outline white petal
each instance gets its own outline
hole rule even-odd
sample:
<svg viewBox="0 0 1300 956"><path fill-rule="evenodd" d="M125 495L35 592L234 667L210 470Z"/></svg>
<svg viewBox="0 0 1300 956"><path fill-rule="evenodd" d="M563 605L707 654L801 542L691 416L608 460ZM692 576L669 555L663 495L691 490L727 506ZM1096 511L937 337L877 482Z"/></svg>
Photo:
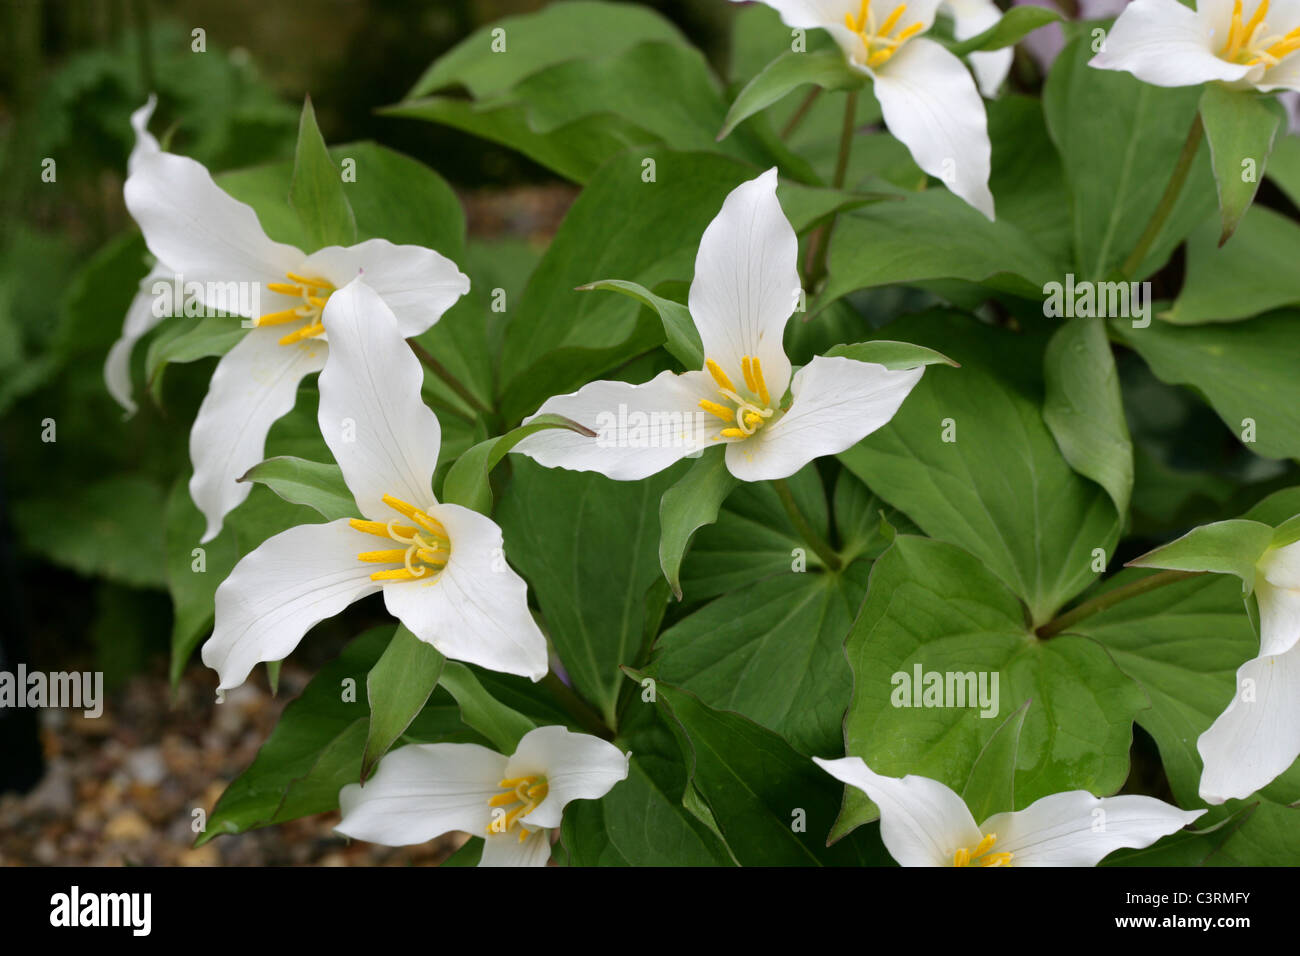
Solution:
<svg viewBox="0 0 1300 956"><path fill-rule="evenodd" d="M197 283L207 293L202 300L216 307L214 295L222 294L228 308L246 317L290 307L301 302L261 289L268 282L284 282L286 273L300 267L304 255L293 246L272 241L263 231L253 209L228 195L216 185L206 168L194 160L164 151L138 156L124 189L127 208L141 229L149 249L159 261L182 276L186 284ZM250 307L255 298L251 289L245 295L227 293L228 283L246 283L257 288L258 311Z"/></svg>
<svg viewBox="0 0 1300 956"><path fill-rule="evenodd" d="M330 354L319 380L320 397L318 419L321 430L364 516L383 521L395 516L381 500L386 493L422 509L433 503L432 482L440 447L440 426L435 414L421 401L422 368L397 327L395 317L379 294L358 279L331 295L323 314Z"/></svg>
<svg viewBox="0 0 1300 956"><path fill-rule="evenodd" d="M110 348L104 367L104 375L107 389L112 397L132 416L138 408L132 397L130 370L131 355L136 342L150 331L168 315L154 315L155 296L152 292L153 283L161 279L170 280L171 272L160 266L156 266L141 282L138 291L129 306L124 321L121 335Z"/></svg>
<svg viewBox="0 0 1300 956"><path fill-rule="evenodd" d="M1262 557L1259 563L1260 569L1269 582L1278 587L1290 589L1300 589L1300 541L1282 547L1269 549Z"/></svg>
<svg viewBox="0 0 1300 956"><path fill-rule="evenodd" d="M1277 65L1265 71L1262 76L1255 84L1258 89L1264 92L1271 92L1277 90L1300 91L1300 55L1292 53Z"/></svg>
<svg viewBox="0 0 1300 956"><path fill-rule="evenodd" d="M879 807L882 840L892 856L901 866L951 866L956 851L964 847L975 847L981 839L981 833L962 798L942 783L922 776L908 775L901 778L886 777L874 773L859 757L847 757L833 760L812 759L834 777L863 791Z"/></svg>
<svg viewBox="0 0 1300 956"><path fill-rule="evenodd" d="M733 381L742 381L741 366L743 356L758 356L773 399L782 397L789 382L790 364L783 347L783 330L797 303L801 287L797 269L798 244L796 236L776 197L777 175L775 167L734 189L704 232L700 243L688 299L689 311L699 331L705 357L716 362Z"/></svg>
<svg viewBox="0 0 1300 956"><path fill-rule="evenodd" d="M699 408L700 399L718 399L709 377L703 372L674 373L666 371L641 386L617 381L595 381L572 394L549 398L526 423L543 414L558 414L569 418L597 433L594 439L566 429L547 429L526 437L511 450L531 457L544 467L560 467L576 471L594 471L616 480L639 480L663 470L680 459L710 445L724 423Z"/></svg>
<svg viewBox="0 0 1300 956"><path fill-rule="evenodd" d="M1272 656L1286 653L1300 641L1300 590L1277 587L1265 577L1257 577L1255 591L1260 613L1261 651L1259 656Z"/></svg>
<svg viewBox="0 0 1300 956"><path fill-rule="evenodd" d="M1204 767L1199 787L1200 797L1210 804L1219 804L1228 799L1243 798L1262 788L1291 766L1300 754L1300 644L1283 654L1259 657L1245 663L1236 673L1237 693L1228 707L1198 739L1197 745Z"/></svg>
<svg viewBox="0 0 1300 956"><path fill-rule="evenodd" d="M1082 789L1045 796L1020 811L998 814L981 824L981 831L998 836L992 852L1012 852L1011 866L1094 866L1104 857L1118 848L1143 848L1195 821L1205 810L1185 811L1152 797L1125 795L1101 799Z"/></svg>
<svg viewBox="0 0 1300 956"><path fill-rule="evenodd" d="M346 518L324 524L296 526L270 538L240 560L216 591L214 632L201 648L203 664L218 671L221 690L239 686L258 662L283 660L315 624L379 588L369 577L375 566L357 561L356 554L373 549L374 537L351 529Z"/></svg>
<svg viewBox="0 0 1300 956"><path fill-rule="evenodd" d="M486 837L479 866L484 867L546 866L551 856L551 846L549 830L523 830L526 836L522 843L515 831L505 834L491 834Z"/></svg>
<svg viewBox="0 0 1300 956"><path fill-rule="evenodd" d="M430 581L388 582L383 590L386 607L420 639L436 647L445 657L540 681L548 670L546 641L527 608L527 585L505 562L502 531L490 518L455 504L439 504L428 512L446 527L451 544L451 554L443 572Z"/></svg>
<svg viewBox="0 0 1300 956"><path fill-rule="evenodd" d="M1253 68L1229 63L1216 56L1213 50L1222 46L1222 40L1212 40L1203 20L1192 10L1175 0L1134 0L1121 14L1105 39L1104 49L1090 60L1089 65L1096 68L1126 71L1144 82L1163 87L1191 86L1214 80L1233 81L1246 77Z"/></svg>
<svg viewBox="0 0 1300 956"><path fill-rule="evenodd" d="M155 94L150 94L146 103L131 114L130 123L135 133L136 140L128 160L128 175L134 172L136 166L142 157L160 152L160 146L156 138L148 132L148 125L156 107L157 99Z"/></svg>
<svg viewBox="0 0 1300 956"><path fill-rule="evenodd" d="M225 515L248 497L252 485L237 481L249 468L263 460L265 440L272 424L293 408L300 379L323 368L328 349L324 342L308 340L286 346L277 344L284 332L272 327L252 330L219 361L191 431L189 444L194 473L189 484L190 495L208 522L202 542L210 540L220 531Z"/></svg>
<svg viewBox="0 0 1300 956"><path fill-rule="evenodd" d="M548 783L548 794L541 804L524 818L529 827L559 827L564 806L574 799L600 799L628 775L629 757L612 744L595 736L572 732L561 725L539 727L522 737L507 766L506 777L513 778L535 774L546 775Z"/></svg>
<svg viewBox="0 0 1300 956"><path fill-rule="evenodd" d="M302 266L308 275L327 279L339 288L359 277L380 296L395 316L403 338L419 335L437 322L456 301L469 290L470 281L451 260L430 249L412 245L396 245L384 239L372 239L350 247L327 247L311 255Z"/></svg>
<svg viewBox="0 0 1300 956"><path fill-rule="evenodd" d="M728 470L742 481L758 481L789 477L813 459L843 452L889 421L921 377L924 369L890 370L881 365L840 357L817 356L795 375L792 388L793 400L785 415L773 424L759 429L751 438L731 442L726 449Z"/></svg>
<svg viewBox="0 0 1300 956"><path fill-rule="evenodd" d="M422 843L447 832L461 831L484 837L491 822L490 800L502 791L498 784L505 776L506 757L476 744L436 743L401 746L383 757L374 775L364 785L350 784L343 788L339 797L342 818L335 830L344 836L390 846L402 846Z"/></svg>
<svg viewBox="0 0 1300 956"><path fill-rule="evenodd" d="M1001 19L1002 11L990 0L944 0L943 5L953 14L955 39L962 40L972 38L992 27ZM988 98L994 97L1009 73L1013 58L1013 47L1007 47L999 50L975 52L969 55L969 62L978 82L981 93Z"/></svg>
<svg viewBox="0 0 1300 956"><path fill-rule="evenodd" d="M950 190L993 221L994 201L988 187L991 157L984 103L966 66L943 46L922 36L907 41L897 54L877 69L874 88L889 132L906 146L920 169L943 180Z"/></svg>

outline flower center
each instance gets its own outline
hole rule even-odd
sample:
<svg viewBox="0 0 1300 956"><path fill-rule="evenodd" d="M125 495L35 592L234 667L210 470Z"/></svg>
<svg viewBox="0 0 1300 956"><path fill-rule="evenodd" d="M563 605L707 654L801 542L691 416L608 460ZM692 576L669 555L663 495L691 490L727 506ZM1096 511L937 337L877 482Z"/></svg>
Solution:
<svg viewBox="0 0 1300 956"><path fill-rule="evenodd" d="M997 838L996 834L986 834L974 849L964 848L959 849L954 853L953 862L953 867L965 867L973 865L985 867L1000 867L1010 865L1013 854L1009 852L993 853L989 852L996 842Z"/></svg>
<svg viewBox="0 0 1300 956"><path fill-rule="evenodd" d="M373 581L407 581L425 579L434 580L445 568L450 556L451 547L449 535L441 522L414 506L385 494L382 501L411 520L416 526L397 525L395 518L387 522L358 519L350 519L350 526L357 530L393 540L404 547L359 553L356 558L363 563L399 564L403 567L373 572L370 576Z"/></svg>
<svg viewBox="0 0 1300 956"><path fill-rule="evenodd" d="M1219 54L1222 59L1235 64L1251 66L1263 63L1267 69L1277 65L1283 58L1300 49L1300 26L1285 34L1269 34L1267 25L1264 20L1269 8L1269 0L1260 0L1249 20L1243 22L1243 0L1235 0L1227 41Z"/></svg>
<svg viewBox="0 0 1300 956"><path fill-rule="evenodd" d="M501 780L498 785L504 791L489 800L489 805L494 811L490 830L494 833L507 833L518 821L533 811L546 797L549 791L547 779L540 775L528 775L520 777ZM521 843L527 839L529 831L521 827L518 838ZM505 812L497 813L498 808Z"/></svg>
<svg viewBox="0 0 1300 956"><path fill-rule="evenodd" d="M699 407L727 423L729 427L722 428L717 438L746 438L754 434L774 413L770 394L762 372L760 361L757 357L743 356L742 361L742 372L750 398L743 397L719 365L711 359L706 359L706 367L718 387L719 395L731 404L727 405L705 399L699 400Z"/></svg>
<svg viewBox="0 0 1300 956"><path fill-rule="evenodd" d="M290 345L305 339L321 335L325 330L321 320L322 311L330 295L336 290L328 280L307 278L291 273L286 273L289 283L268 283L266 288L270 291L303 299L301 305L279 312L264 314L255 320L255 327L278 325L301 322L301 326L278 340L280 345Z"/></svg>
<svg viewBox="0 0 1300 956"><path fill-rule="evenodd" d="M877 27L870 0L862 0L859 15L855 20L851 13L845 13L845 22L848 28L862 39L865 46L865 65L872 67L883 65L900 49L906 40L923 30L925 26L920 22L914 23L892 36L907 8L906 3L899 3L888 17Z"/></svg>

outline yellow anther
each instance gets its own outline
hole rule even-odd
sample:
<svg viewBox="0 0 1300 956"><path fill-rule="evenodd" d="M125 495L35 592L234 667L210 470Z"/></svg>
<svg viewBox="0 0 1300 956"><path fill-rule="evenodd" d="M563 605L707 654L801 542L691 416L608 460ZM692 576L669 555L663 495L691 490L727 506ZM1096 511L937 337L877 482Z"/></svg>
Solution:
<svg viewBox="0 0 1300 956"><path fill-rule="evenodd" d="M406 548L358 553L357 560L369 563L404 563L407 552Z"/></svg>
<svg viewBox="0 0 1300 956"><path fill-rule="evenodd" d="M1224 58L1231 61L1235 59L1244 39L1242 17L1243 11L1242 0L1234 0L1234 5L1230 23L1228 39L1222 54Z"/></svg>
<svg viewBox="0 0 1300 956"><path fill-rule="evenodd" d="M421 527L433 534L443 538L448 537L445 527L441 523L425 512L406 502L387 494L381 499L395 510L414 521Z"/></svg>
<svg viewBox="0 0 1300 956"><path fill-rule="evenodd" d="M307 317L310 313L299 307L285 310L260 316L255 322L257 327L284 324L295 321L300 321Z"/></svg>
<svg viewBox="0 0 1300 956"><path fill-rule="evenodd" d="M996 842L997 838L996 834L986 834L981 840L973 852L973 857L978 857L988 852Z"/></svg>
<svg viewBox="0 0 1300 956"><path fill-rule="evenodd" d="M728 376L722 370L714 360L710 359L706 359L706 368L720 388L734 391L735 388Z"/></svg>
<svg viewBox="0 0 1300 956"><path fill-rule="evenodd" d="M987 867L996 867L1009 866L1014 854L1008 852L1002 852L995 854L991 854L982 861L981 865Z"/></svg>
<svg viewBox="0 0 1300 956"><path fill-rule="evenodd" d="M359 519L350 519L350 525L356 530L387 538L391 537L389 523ZM414 527L396 526L390 529L409 538L417 532Z"/></svg>
<svg viewBox="0 0 1300 956"><path fill-rule="evenodd" d="M742 372L747 387L751 393L757 394L758 387L754 377L751 365L751 358L745 355L742 359Z"/></svg>
<svg viewBox="0 0 1300 956"><path fill-rule="evenodd" d="M954 852L953 861L953 867L964 867L974 865L985 867L1008 866L1013 857L1012 852L989 853L996 842L998 836L994 833L983 835L980 841L974 849L960 848Z"/></svg>
<svg viewBox="0 0 1300 956"><path fill-rule="evenodd" d="M371 579L377 581L431 580L446 568L451 554L450 540L440 522L414 506L386 494L383 499L391 507L415 521L419 527L398 525L396 518L387 522L350 518L349 525L356 530L390 539L404 546L403 548L372 551L359 553L356 558L362 562L401 564L400 568L372 573ZM425 533L433 536L436 540L429 540Z"/></svg>
<svg viewBox="0 0 1300 956"><path fill-rule="evenodd" d="M734 417L733 413L724 406L709 400L699 400L699 407L722 420L726 422L731 422Z"/></svg>
<svg viewBox="0 0 1300 956"><path fill-rule="evenodd" d="M490 826L492 832L501 833L508 832L517 821L532 812L546 797L549 789L547 779L536 774L522 777L502 780L499 784L503 792L495 795L489 799L488 804L492 809L511 807L503 816L495 815ZM526 838L527 830L521 832L521 841Z"/></svg>
<svg viewBox="0 0 1300 956"><path fill-rule="evenodd" d="M432 565L445 564L450 555L450 551L443 549L435 549L420 548L416 550L416 554L424 563Z"/></svg>
<svg viewBox="0 0 1300 956"><path fill-rule="evenodd" d="M266 287L271 292L297 297L303 297L305 294L305 290L302 286L286 283L268 283Z"/></svg>
<svg viewBox="0 0 1300 956"><path fill-rule="evenodd" d="M725 428L720 431L720 435L723 437L736 438L742 438L747 437L747 433L738 428Z"/></svg>
<svg viewBox="0 0 1300 956"><path fill-rule="evenodd" d="M289 345L307 338L314 337L322 334L326 331L322 323L316 322L298 329L286 335L279 340L279 345Z"/></svg>
<svg viewBox="0 0 1300 956"><path fill-rule="evenodd" d="M964 847L954 852L954 867L964 867L969 865L970 857L970 851Z"/></svg>
<svg viewBox="0 0 1300 956"><path fill-rule="evenodd" d="M424 577L428 573L428 569L421 567L418 574L404 567L397 569L375 572L370 575L371 580L378 581L405 581L416 580Z"/></svg>
<svg viewBox="0 0 1300 956"><path fill-rule="evenodd" d="M756 356L751 359L751 367L753 375L757 385L756 390L762 404L767 407L771 407L771 397L763 375L759 358Z"/></svg>
<svg viewBox="0 0 1300 956"><path fill-rule="evenodd" d="M335 287L327 280L308 278L290 272L286 273L286 277L297 284L314 288L333 291Z"/></svg>
<svg viewBox="0 0 1300 956"><path fill-rule="evenodd" d="M892 12L882 25L878 32L879 35L888 36L906 11L907 8L905 3L901 3Z"/></svg>

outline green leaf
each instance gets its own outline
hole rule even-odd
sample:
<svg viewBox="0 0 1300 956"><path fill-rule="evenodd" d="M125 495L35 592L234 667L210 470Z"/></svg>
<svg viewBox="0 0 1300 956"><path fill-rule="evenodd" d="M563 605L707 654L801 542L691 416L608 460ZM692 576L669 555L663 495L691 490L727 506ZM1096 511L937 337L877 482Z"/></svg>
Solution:
<svg viewBox="0 0 1300 956"><path fill-rule="evenodd" d="M621 280L599 280L578 287L578 291L605 289L620 292L641 302L655 311L661 319L667 340L665 347L688 370L704 369L705 360L700 335L686 306L657 296L638 284Z"/></svg>
<svg viewBox="0 0 1300 956"><path fill-rule="evenodd" d="M1014 45L1030 33L1051 23L1059 22L1063 19L1060 13L1050 9L1034 6L1016 6L1006 11L992 27L968 39L951 44L948 49L957 56L965 56L973 52L995 50Z"/></svg>
<svg viewBox="0 0 1300 956"><path fill-rule="evenodd" d="M349 246L356 242L356 221L346 195L340 170L333 164L317 124L311 101L307 96L301 113L293 176L289 192L289 202L299 217L312 247L321 248L332 245Z"/></svg>
<svg viewBox="0 0 1300 956"><path fill-rule="evenodd" d="M891 422L839 457L874 493L906 514L930 536L956 544L975 555L1027 603L1035 625L1047 621L1057 609L1096 578L1094 549L1101 549L1108 560L1118 535L1118 514L1105 490L1072 471L1044 422L1031 387L993 376L978 359L989 348L1003 352L1001 364L1013 369L1021 366L1021 339L972 326L969 321L941 315L910 317L907 332L926 341L944 341L963 368L930 370L916 386ZM974 346L963 345L958 336L974 339Z"/></svg>
<svg viewBox="0 0 1300 956"><path fill-rule="evenodd" d="M401 736L424 707L437 684L446 660L432 645L420 640L403 625L399 625L383 653L367 675L366 686L370 712L368 732L363 753L360 781L369 776L375 765Z"/></svg>
<svg viewBox="0 0 1300 956"><path fill-rule="evenodd" d="M1244 582L1247 595L1254 588L1256 564L1273 541L1273 528L1260 522L1242 519L1233 519L1200 526L1177 539L1128 562L1129 567L1160 568L1186 571L1234 574Z"/></svg>
<svg viewBox="0 0 1300 956"><path fill-rule="evenodd" d="M849 65L843 53L838 49L817 52L787 52L773 60L741 90L732 104L717 138L723 140L744 120L782 99L794 90L811 83L822 89L835 90L859 89L865 84L867 76Z"/></svg>
<svg viewBox="0 0 1300 956"><path fill-rule="evenodd" d="M1106 280L1123 263L1147 226L1169 180L1197 110L1200 88L1164 88L1145 84L1126 72L1095 69L1087 64L1093 55L1090 36L1082 35L1070 42L1055 62L1044 87L1043 110L1064 167L1073 221L1075 271L1082 280ZM1165 263L1175 247L1212 211L1214 203L1208 150L1202 149L1177 203L1132 279L1147 277Z"/></svg>
<svg viewBox="0 0 1300 956"><path fill-rule="evenodd" d="M1300 205L1300 137L1292 133L1278 137L1267 171L1268 176L1294 204Z"/></svg>
<svg viewBox="0 0 1300 956"><path fill-rule="evenodd" d="M1015 808L1015 774L1021 734L1026 716L1032 704L1032 699L1027 701L1011 713L988 740L972 768L961 795L975 820L982 823L994 815L1003 812L1012 812Z"/></svg>
<svg viewBox="0 0 1300 956"><path fill-rule="evenodd" d="M199 319L179 318L166 322L161 332L150 341L145 360L145 378L156 401L160 401L163 371L168 364L193 362L205 358L223 355L236 345L247 332L237 317L225 316L212 316Z"/></svg>
<svg viewBox="0 0 1300 956"><path fill-rule="evenodd" d="M1100 484L1109 494L1119 515L1126 517L1134 480L1133 450L1129 436L1115 362L1103 323L1093 318L1071 318L1052 336L1044 356L1045 397L1042 415L1065 459L1076 471Z"/></svg>
<svg viewBox="0 0 1300 956"><path fill-rule="evenodd" d="M1258 455L1273 458L1300 458L1300 379L1295 370L1300 367L1300 312L1288 309L1237 323L1176 327L1159 322L1142 329L1125 328L1125 323L1112 323L1111 330L1122 342L1137 351L1163 383L1191 385L1201 393L1232 432Z"/></svg>
<svg viewBox="0 0 1300 956"><path fill-rule="evenodd" d="M845 646L854 677L854 695L844 723L847 754L862 757L875 772L890 775L920 774L960 791L1004 718L1030 700L1017 748L1014 799L1016 810L1050 793L1083 788L1100 795L1116 792L1128 775L1132 720L1147 701L1137 686L1094 641L1067 634L1039 641L1028 627L1020 602L979 558L947 543L900 534L891 548L874 563L868 596ZM836 833L844 833L877 816L868 798L849 787ZM926 700L934 678L936 674L946 696Z"/></svg>
<svg viewBox="0 0 1300 956"><path fill-rule="evenodd" d="M783 737L795 749L810 756L837 752L841 744L842 719L852 691L852 679L842 647L866 592L868 567L860 562L835 575L810 572L782 574L750 584L712 601L663 632L656 641L655 656L645 673L695 693L707 706L739 713Z"/></svg>
<svg viewBox="0 0 1300 956"><path fill-rule="evenodd" d="M677 737L687 768L688 782L717 825L735 860L743 866L786 866L879 864L889 860L875 833L864 833L827 848L826 835L836 814L840 785L807 757L796 752L778 736L739 715L707 707L693 694L663 682L656 682L656 701Z"/></svg>
<svg viewBox="0 0 1300 956"><path fill-rule="evenodd" d="M544 414L525 425L519 426L508 433L476 444L457 459L444 479L442 499L489 515L492 509L491 472L514 446L529 435L551 428L563 428L595 438L596 433L566 417L553 414Z"/></svg>
<svg viewBox="0 0 1300 956"><path fill-rule="evenodd" d="M625 682L618 666L636 663L647 619L646 592L661 576L658 558L658 503L680 472L680 466L640 482L614 481L597 474L545 468L520 455L513 462L513 478L500 498L497 519L504 531L506 552L529 584L547 624L548 633L578 693L597 708L609 727L614 727L617 697Z"/></svg>
<svg viewBox="0 0 1300 956"><path fill-rule="evenodd" d="M1255 91L1232 90L1218 83L1207 83L1201 96L1199 110L1209 145L1218 194L1221 217L1221 233L1218 241L1221 246L1231 238L1242 216L1251 204L1264 173L1279 129L1285 129L1286 110L1274 96L1261 96Z"/></svg>
<svg viewBox="0 0 1300 956"><path fill-rule="evenodd" d="M721 504L738 483L727 468L723 447L706 451L680 480L665 492L660 501L660 529L659 554L660 566L676 598L681 601L680 565L693 536L700 527L715 523Z"/></svg>
<svg viewBox="0 0 1300 956"><path fill-rule="evenodd" d="M936 364L944 364L959 368L959 363L936 351L910 343L877 340L866 342L836 345L825 353L829 357L841 356L858 361L880 364L891 370L901 370Z"/></svg>
<svg viewBox="0 0 1300 956"><path fill-rule="evenodd" d="M508 755L514 752L520 739L535 727L532 720L510 707L500 702L485 689L470 668L459 662L447 661L442 669L440 683L460 706L462 720L489 740L499 752Z"/></svg>
<svg viewBox="0 0 1300 956"><path fill-rule="evenodd" d="M340 467L332 463L320 463L289 456L279 456L267 459L252 467L239 481L257 482L265 485L286 501L311 507L328 520L357 517L358 511L353 495L346 485Z"/></svg>
<svg viewBox="0 0 1300 956"><path fill-rule="evenodd" d="M1300 247L1300 227L1289 217L1255 204L1246 211L1231 242L1220 246L1218 240L1222 229L1216 220L1208 219L1188 237L1186 278L1176 300L1159 318L1172 323L1187 325L1244 319L1284 306L1300 304L1300 275L1294 267L1294 250Z"/></svg>

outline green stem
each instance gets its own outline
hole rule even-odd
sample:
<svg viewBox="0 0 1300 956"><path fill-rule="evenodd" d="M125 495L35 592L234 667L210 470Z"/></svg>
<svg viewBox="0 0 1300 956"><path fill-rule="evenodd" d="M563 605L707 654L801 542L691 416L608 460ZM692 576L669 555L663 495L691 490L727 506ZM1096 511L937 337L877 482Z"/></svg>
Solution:
<svg viewBox="0 0 1300 956"><path fill-rule="evenodd" d="M829 570L838 571L842 565L840 558L820 534L818 534L799 509L792 492L785 479L775 479L772 483L789 517L800 535L819 557Z"/></svg>
<svg viewBox="0 0 1300 956"><path fill-rule="evenodd" d="M603 739L612 740L615 735L600 716L591 708L566 684L552 671L548 671L540 683L550 691L565 710L579 726Z"/></svg>
<svg viewBox="0 0 1300 956"><path fill-rule="evenodd" d="M1177 201L1194 162L1204 131L1202 120L1198 111L1191 125L1170 179L1144 232L1120 269L1121 278L1131 280L1136 274L1165 224Z"/></svg>
<svg viewBox="0 0 1300 956"><path fill-rule="evenodd" d="M421 345L413 340L408 340L408 344L419 360L448 385L457 396L467 403L470 407L483 414L490 414L491 410L478 399L447 369L426 349Z"/></svg>
<svg viewBox="0 0 1300 956"><path fill-rule="evenodd" d="M1202 575L1207 572L1167 570L1143 578L1107 592L1081 604L1036 629L1038 637L1047 639L1067 630L1079 622L1124 601L1175 582Z"/></svg>
<svg viewBox="0 0 1300 956"><path fill-rule="evenodd" d="M842 188L846 177L856 119L856 114L859 92L856 88L847 94L836 167L832 184L833 188L838 189Z"/></svg>
<svg viewBox="0 0 1300 956"><path fill-rule="evenodd" d="M822 91L821 87L815 86L805 98L795 112L790 118L780 132L780 136L782 140L788 139L805 118L809 110Z"/></svg>

